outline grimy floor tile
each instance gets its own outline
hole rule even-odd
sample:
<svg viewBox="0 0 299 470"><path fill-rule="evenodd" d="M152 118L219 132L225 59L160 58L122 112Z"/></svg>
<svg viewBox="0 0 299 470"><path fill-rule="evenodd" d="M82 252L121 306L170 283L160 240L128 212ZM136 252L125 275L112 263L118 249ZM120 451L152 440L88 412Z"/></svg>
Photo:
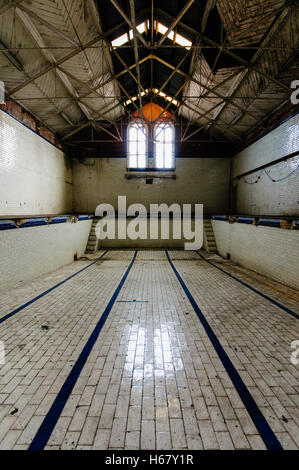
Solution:
<svg viewBox="0 0 299 470"><path fill-rule="evenodd" d="M175 274L163 250L139 250L135 261L118 295L47 443L46 449L124 449L128 450L149 449L264 449L265 445L212 343ZM0 367L0 449L27 449L31 443L134 257L134 250L110 250L103 259L0 324L0 339L5 344L6 364ZM172 250L169 255L177 271L283 447L289 449L299 449L298 368L290 362L291 342L299 339L298 320L204 261L196 253ZM0 297L1 317L87 265L102 252L88 260L75 263L34 281ZM298 313L299 305L296 292L289 288L280 296L281 285L234 264L202 253L223 269Z"/></svg>

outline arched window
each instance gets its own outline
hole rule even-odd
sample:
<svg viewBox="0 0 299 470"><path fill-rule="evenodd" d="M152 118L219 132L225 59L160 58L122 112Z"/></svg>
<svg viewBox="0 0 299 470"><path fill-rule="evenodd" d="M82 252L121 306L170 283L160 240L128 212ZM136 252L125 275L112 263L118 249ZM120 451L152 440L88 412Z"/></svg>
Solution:
<svg viewBox="0 0 299 470"><path fill-rule="evenodd" d="M154 129L154 147L155 165L157 169L170 169L174 168L174 139L175 135L174 126L169 123L163 123L163 122L156 125Z"/></svg>
<svg viewBox="0 0 299 470"><path fill-rule="evenodd" d="M128 168L133 169L141 169L147 167L147 156L148 136L147 127L140 122L134 122L128 126L127 134L128 152Z"/></svg>

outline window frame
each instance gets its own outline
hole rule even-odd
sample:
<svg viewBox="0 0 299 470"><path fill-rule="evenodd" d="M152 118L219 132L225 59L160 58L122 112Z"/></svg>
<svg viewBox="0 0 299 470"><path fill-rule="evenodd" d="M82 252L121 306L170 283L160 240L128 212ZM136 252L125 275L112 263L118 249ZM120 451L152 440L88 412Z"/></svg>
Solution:
<svg viewBox="0 0 299 470"><path fill-rule="evenodd" d="M140 171L147 170L148 165L148 161L149 149L148 150L149 141L148 136L149 138L149 130L147 125L141 121L137 120L135 120L128 124L127 129L127 171ZM145 166L143 167L139 167L138 164L138 152L137 155L137 166L134 167L130 166L130 160L131 156L130 151L130 141L129 137L130 129L137 126L137 128L138 128L142 127L144 131L146 137L145 154Z"/></svg>
<svg viewBox="0 0 299 470"><path fill-rule="evenodd" d="M172 122L166 122L160 121L154 126L153 131L153 153L155 170L160 171L174 171L176 167L175 154L175 127ZM164 153L163 158L163 167L158 167L157 163L157 143L155 142L156 134L156 129L162 126L166 127L165 128L165 129L168 127L172 129L172 153L171 157L172 161L172 166L168 168L165 167L165 151L162 153ZM166 144L164 140L164 147L165 145Z"/></svg>

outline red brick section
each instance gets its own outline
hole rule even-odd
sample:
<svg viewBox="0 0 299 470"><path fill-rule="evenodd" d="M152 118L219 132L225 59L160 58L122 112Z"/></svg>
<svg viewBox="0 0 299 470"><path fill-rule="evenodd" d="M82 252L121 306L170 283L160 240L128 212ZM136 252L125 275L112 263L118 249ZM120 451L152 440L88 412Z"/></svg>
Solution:
<svg viewBox="0 0 299 470"><path fill-rule="evenodd" d="M0 105L0 107L8 112L17 119L25 124L33 130L60 148L62 147L57 137L54 133L41 123L33 116L13 100L7 100L5 104Z"/></svg>

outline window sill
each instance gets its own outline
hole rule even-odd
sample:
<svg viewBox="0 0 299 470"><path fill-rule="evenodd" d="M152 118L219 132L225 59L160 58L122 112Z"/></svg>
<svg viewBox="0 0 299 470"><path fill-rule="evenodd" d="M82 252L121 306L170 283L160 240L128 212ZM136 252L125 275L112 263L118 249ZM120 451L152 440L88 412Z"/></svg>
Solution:
<svg viewBox="0 0 299 470"><path fill-rule="evenodd" d="M140 173L172 173L176 171L176 169L174 168L167 169L151 168L127 168L127 172L130 173L135 173L133 172Z"/></svg>
<svg viewBox="0 0 299 470"><path fill-rule="evenodd" d="M150 170L128 170L126 174L125 175L126 179L170 179L174 180L178 179L176 177L175 170L158 170L153 171L152 169Z"/></svg>

